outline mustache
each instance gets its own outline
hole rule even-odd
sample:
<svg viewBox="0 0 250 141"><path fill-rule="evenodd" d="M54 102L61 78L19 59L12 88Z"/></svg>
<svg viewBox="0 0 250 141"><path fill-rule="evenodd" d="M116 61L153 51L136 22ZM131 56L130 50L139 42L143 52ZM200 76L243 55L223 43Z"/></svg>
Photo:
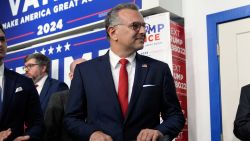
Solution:
<svg viewBox="0 0 250 141"><path fill-rule="evenodd" d="M137 36L136 35L136 39L145 39L146 38L146 34L141 34Z"/></svg>

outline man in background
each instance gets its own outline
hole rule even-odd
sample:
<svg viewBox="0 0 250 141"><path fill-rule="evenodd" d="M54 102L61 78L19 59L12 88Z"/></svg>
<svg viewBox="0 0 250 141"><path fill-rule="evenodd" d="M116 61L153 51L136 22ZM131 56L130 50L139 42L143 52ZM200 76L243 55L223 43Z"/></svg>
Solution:
<svg viewBox="0 0 250 141"><path fill-rule="evenodd" d="M64 90L68 90L68 85L63 82L53 79L50 77L48 75L50 71L50 59L46 56L40 53L34 53L36 54L31 54L25 57L24 61L25 63L24 68L26 76L32 79L35 85L37 90L40 97L41 106L44 114L47 107L49 99L53 93Z"/></svg>
<svg viewBox="0 0 250 141"><path fill-rule="evenodd" d="M177 136L184 126L185 120L176 93L175 84L168 65L157 60L138 54L137 51L143 48L146 35L146 24L142 15L134 4L127 3L121 4L111 9L107 14L105 22L107 37L110 42L110 50L104 55L83 63L76 66L70 89L70 94L66 110L64 121L66 129L72 134L82 141L129 141L133 140L142 141L156 141L163 136L171 140ZM161 115L164 122L160 123L160 115Z"/></svg>
<svg viewBox="0 0 250 141"><path fill-rule="evenodd" d="M8 69L4 65L4 57L6 56L7 48L6 39L4 31L2 26L0 23L0 141L4 140L5 141L27 141L25 140L33 141L37 141L41 140L43 133L43 115L40 103L38 94L32 80L22 75ZM27 128L24 130L24 122Z"/></svg>
<svg viewBox="0 0 250 141"><path fill-rule="evenodd" d="M234 123L234 129L233 131L236 137L240 139L245 141L249 141L250 139L250 84L247 85L242 87L241 90L240 100L239 103L236 116Z"/></svg>
<svg viewBox="0 0 250 141"><path fill-rule="evenodd" d="M63 124L63 119L65 112L66 105L68 100L69 92L68 90L64 90L64 91L57 92L52 95L49 101L45 114L45 124L46 130L45 135L43 141L75 141L75 139L68 134L69 133L65 131ZM81 58L73 61L70 65L70 70L69 77L71 81L73 78L74 68L75 70L76 65L86 61L86 60Z"/></svg>

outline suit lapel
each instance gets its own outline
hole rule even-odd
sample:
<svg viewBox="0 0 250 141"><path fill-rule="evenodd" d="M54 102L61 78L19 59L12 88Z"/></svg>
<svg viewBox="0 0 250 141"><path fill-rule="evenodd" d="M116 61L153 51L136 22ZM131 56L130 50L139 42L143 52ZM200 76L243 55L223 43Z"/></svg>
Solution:
<svg viewBox="0 0 250 141"><path fill-rule="evenodd" d="M7 107L11 107L10 106L12 103L12 98L14 93L15 95L15 91L16 85L15 86L16 77L15 75L11 75L11 72L9 70L5 69L4 72L4 93L3 104L3 108L2 112L6 114L1 115L3 116L2 117L6 115L8 115L7 111L8 113Z"/></svg>
<svg viewBox="0 0 250 141"><path fill-rule="evenodd" d="M42 90L40 94L40 101L43 106L44 100L45 98L48 93L48 91L50 84L50 79L48 76L43 86Z"/></svg>
<svg viewBox="0 0 250 141"><path fill-rule="evenodd" d="M97 70L101 70L101 72L99 72L100 76L100 81L102 81L105 89L107 93L104 94L107 94L107 97L110 97L110 103L114 103L114 106L116 110L118 113L120 119L122 119L122 113L120 109L119 101L117 95L117 91L116 93L115 87L111 70L111 67L109 57L109 53L108 51L105 55L100 58L100 62L98 66L100 68Z"/></svg>
<svg viewBox="0 0 250 141"><path fill-rule="evenodd" d="M129 104L128 111L127 115L124 122L126 122L126 121L132 112L133 108L134 107L139 96L141 92L142 86L143 88L143 83L146 77L148 70L149 66L143 59L141 55L137 54L136 55L136 67L135 72L134 81L131 97Z"/></svg>

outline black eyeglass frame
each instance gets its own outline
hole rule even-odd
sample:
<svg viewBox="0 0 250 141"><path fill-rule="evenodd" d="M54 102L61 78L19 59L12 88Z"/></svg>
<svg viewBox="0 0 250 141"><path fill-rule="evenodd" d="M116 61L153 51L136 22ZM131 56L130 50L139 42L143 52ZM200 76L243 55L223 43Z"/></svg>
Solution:
<svg viewBox="0 0 250 141"><path fill-rule="evenodd" d="M40 65L38 64L27 64L29 65L25 65L23 66L23 70L27 71L25 70L30 70L32 68L37 65Z"/></svg>
<svg viewBox="0 0 250 141"><path fill-rule="evenodd" d="M149 27L150 29L150 24L143 22L131 22L133 23L126 25L128 24L117 24L109 27L114 27L119 25L123 25L128 27L129 28L130 28L136 32L139 32L142 26L146 31L146 27Z"/></svg>

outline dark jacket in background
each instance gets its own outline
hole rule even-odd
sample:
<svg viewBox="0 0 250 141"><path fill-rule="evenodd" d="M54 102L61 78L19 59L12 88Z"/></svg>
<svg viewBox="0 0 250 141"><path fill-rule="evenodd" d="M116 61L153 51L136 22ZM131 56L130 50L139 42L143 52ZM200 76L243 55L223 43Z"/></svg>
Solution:
<svg viewBox="0 0 250 141"><path fill-rule="evenodd" d="M49 77L48 77L45 82L43 86L42 90L40 94L40 98L41 106L44 114L45 112L45 111L47 107L49 100L52 94L56 92L65 90L69 90L68 85L63 82L53 79Z"/></svg>
<svg viewBox="0 0 250 141"><path fill-rule="evenodd" d="M45 124L46 130L43 141L77 141L71 137L66 131L63 125L63 119L68 98L69 94L69 92L68 90L64 90L64 91L57 92L52 95L49 101L45 114Z"/></svg>

